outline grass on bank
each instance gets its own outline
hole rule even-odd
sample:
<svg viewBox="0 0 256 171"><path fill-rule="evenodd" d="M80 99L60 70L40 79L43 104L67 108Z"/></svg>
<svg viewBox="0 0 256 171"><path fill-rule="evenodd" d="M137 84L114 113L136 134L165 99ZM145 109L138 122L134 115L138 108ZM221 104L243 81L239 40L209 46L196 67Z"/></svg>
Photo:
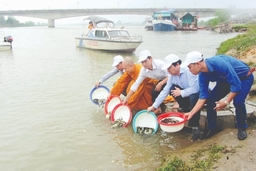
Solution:
<svg viewBox="0 0 256 171"><path fill-rule="evenodd" d="M245 28L243 27L247 28L247 32L243 34L241 34L235 37L221 43L219 48L217 50L217 55L220 54L224 54L230 50L233 49L237 51L238 52L246 51L247 50L252 46L256 45L256 25L238 25L233 27L234 28Z"/></svg>
<svg viewBox="0 0 256 171"><path fill-rule="evenodd" d="M160 168L159 167L158 171L191 171L208 170L212 169L212 168L214 164L222 155L222 153L221 153L225 148L226 147L215 145L217 144L212 144L214 145L211 145L206 148L200 149L194 152L190 159L185 161L175 156L172 158L164 165Z"/></svg>

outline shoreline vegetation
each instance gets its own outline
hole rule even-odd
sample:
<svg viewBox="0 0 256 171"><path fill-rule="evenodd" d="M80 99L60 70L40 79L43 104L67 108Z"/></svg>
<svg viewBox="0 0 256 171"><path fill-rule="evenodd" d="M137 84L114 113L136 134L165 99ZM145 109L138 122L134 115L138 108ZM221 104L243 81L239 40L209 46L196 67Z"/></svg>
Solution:
<svg viewBox="0 0 256 171"><path fill-rule="evenodd" d="M221 43L219 49L218 47L216 55L223 54L224 54L235 57L240 60L244 62L249 66L252 68L256 68L256 23L254 24L238 25L234 27L241 28L246 28L247 32L240 34L237 36ZM247 99L251 101L256 102L256 83L255 80ZM254 75L255 77L255 72Z"/></svg>
<svg viewBox="0 0 256 171"><path fill-rule="evenodd" d="M24 23L20 23L18 20L13 17L7 17L6 20L4 16L0 16L0 27L23 27L38 26L45 26L48 24L44 23L35 23L31 21L28 21Z"/></svg>
<svg viewBox="0 0 256 171"><path fill-rule="evenodd" d="M248 157L243 158L237 153L237 158L235 152L242 151L242 155L244 155L244 151L252 153L256 151L256 149L251 147L249 142L254 142L253 138L255 137L254 130L254 126L250 129L251 124L249 127L249 131L252 132L250 136L252 136L243 141L239 141L235 136L229 137L227 141L223 140L229 136L228 133L234 131L231 129L229 129L222 133L222 134L205 141L197 142L191 146L181 150L175 152L175 155L166 156L166 160L162 164L157 170L160 171L183 171L206 170L217 170L222 168L226 170L231 170L235 169L238 165L244 162L243 166L240 166L239 170L248 169L246 165ZM229 55L237 58L245 62L251 67L256 67L256 24L244 24L234 26L235 29L246 28L247 32L242 33L235 37L227 40L221 43L217 51L216 55L223 54ZM255 101L256 90L255 81L250 92L248 99ZM229 157L230 156L234 157L232 161L234 165L227 165ZM223 160L227 160L224 163ZM236 158L239 159L238 162Z"/></svg>

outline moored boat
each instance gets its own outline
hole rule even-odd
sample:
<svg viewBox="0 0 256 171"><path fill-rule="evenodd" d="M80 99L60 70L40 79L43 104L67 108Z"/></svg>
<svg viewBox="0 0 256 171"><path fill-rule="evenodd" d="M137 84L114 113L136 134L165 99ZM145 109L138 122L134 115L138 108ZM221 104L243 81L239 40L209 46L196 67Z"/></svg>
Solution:
<svg viewBox="0 0 256 171"><path fill-rule="evenodd" d="M197 28L191 28L183 27L179 27L178 26L177 31L197 31L199 29Z"/></svg>
<svg viewBox="0 0 256 171"><path fill-rule="evenodd" d="M177 29L178 19L174 14L174 10L163 10L161 11L155 12L153 15L153 22L152 20L153 26L153 30L156 31L175 31Z"/></svg>
<svg viewBox="0 0 256 171"><path fill-rule="evenodd" d="M187 13L183 16L180 18L181 22L181 24L178 28L177 26L177 30L182 31L197 31L198 29L197 25L198 23L197 24L198 19L198 15L193 15L188 12L189 13Z"/></svg>
<svg viewBox="0 0 256 171"><path fill-rule="evenodd" d="M1 34L3 37L3 41L0 42L0 50L8 50L12 49L12 44L13 40L12 36L4 36L4 34L5 33Z"/></svg>
<svg viewBox="0 0 256 171"><path fill-rule="evenodd" d="M153 30L153 27L152 18L148 18L148 17L144 20L146 20L146 23L144 27L145 30Z"/></svg>
<svg viewBox="0 0 256 171"><path fill-rule="evenodd" d="M130 53L136 50L137 47L143 42L142 40L142 36L136 35L138 36L130 36L129 32L126 29L122 28L116 28L114 22L101 17L95 16L91 16L85 19L86 20L92 21L93 27L86 34L82 34L82 36L78 37L75 38L76 44L77 47L86 48L95 50L99 50L113 52L126 52Z"/></svg>

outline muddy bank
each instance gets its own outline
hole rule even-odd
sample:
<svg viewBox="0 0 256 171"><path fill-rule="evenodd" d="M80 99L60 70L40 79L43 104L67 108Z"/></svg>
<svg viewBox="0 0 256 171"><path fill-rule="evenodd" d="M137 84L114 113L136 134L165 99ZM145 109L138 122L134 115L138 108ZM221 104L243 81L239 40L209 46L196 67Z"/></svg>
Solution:
<svg viewBox="0 0 256 171"><path fill-rule="evenodd" d="M256 136L256 132L254 127L251 127L247 130L248 136L247 140L239 141L237 138L237 129L231 128L225 129L209 139L203 140L204 141L198 140L192 145L184 149L175 152L175 156L189 163L194 163L190 159L195 155L196 151L206 148L214 144L225 147L220 153L220 157L218 161L214 161L214 166L213 164L212 170L219 171L224 171L222 170L231 171L243 171L256 170L255 160L256 152L256 148L254 144ZM173 156L169 157L163 166L166 166L169 161L173 159Z"/></svg>
<svg viewBox="0 0 256 171"><path fill-rule="evenodd" d="M256 154L256 146L253 145L256 135L256 103L250 101L246 101L247 115L247 122L249 127L247 130L248 138L242 141L238 140L237 135L237 129L235 123L235 109L232 103L229 109L218 111L218 128L222 129L222 131L210 138L205 140L199 140L192 142L193 144L184 149L176 151L168 156L167 155L166 160L158 170L163 170L167 168L170 170L170 163L182 165L181 163L173 160L176 156L187 164L194 165L194 159L191 157L198 155L198 151L213 145L225 148L219 153L220 157L218 160L214 160L214 164L211 168L214 170L220 170L218 171L227 170L233 171L250 170L256 170L256 165L253 164L252 158L255 158ZM205 127L206 117L206 110L202 109L200 121L200 125L201 129ZM168 111L173 111L173 108L168 108ZM179 170L185 169L187 171L188 168L183 168L185 166L182 166L182 169ZM205 159L205 163L207 163L208 159Z"/></svg>

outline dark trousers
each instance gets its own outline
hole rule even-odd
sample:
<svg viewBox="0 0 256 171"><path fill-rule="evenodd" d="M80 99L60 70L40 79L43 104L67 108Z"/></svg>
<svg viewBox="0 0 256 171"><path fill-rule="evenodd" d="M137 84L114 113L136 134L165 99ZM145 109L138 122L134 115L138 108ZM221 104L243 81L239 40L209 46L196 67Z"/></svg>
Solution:
<svg viewBox="0 0 256 171"><path fill-rule="evenodd" d="M152 102L155 102L155 100L158 96L162 90L163 90L166 85L167 84L164 84L161 89L160 91L156 91L155 88L155 86L151 93L152 97ZM160 82L159 80L158 84Z"/></svg>
<svg viewBox="0 0 256 171"><path fill-rule="evenodd" d="M247 77L242 79L241 80L242 84L241 86L241 90L238 92L233 100L235 111L237 123L237 128L244 129L248 127L246 123L246 118L247 114L245 106L245 100L250 90L254 80L254 78L253 74L252 74ZM208 129L213 130L213 129L217 129L217 112L213 109L216 105L215 101L218 101L226 96L230 91L230 86L228 83L224 82L217 82L216 86L213 89L210 94L208 99L207 100L207 115Z"/></svg>
<svg viewBox="0 0 256 171"><path fill-rule="evenodd" d="M179 97L174 97L174 98L178 103L180 107L181 108L186 110L189 109L189 111L194 107L198 100L199 96L199 92L197 93L191 94L191 95L187 97L177 96ZM200 109L189 121L189 122L188 126L195 127L199 126L199 123L201 111ZM177 87L182 90L184 89L182 88L181 87L177 85L173 85L170 89L170 93L168 94L172 95L171 92L171 90L175 90L175 87Z"/></svg>
<svg viewBox="0 0 256 171"><path fill-rule="evenodd" d="M152 98L152 102L154 103L156 98L157 98L160 93L164 88L166 86L166 82L162 87L160 91L156 91L155 88L155 86L151 93ZM165 108L166 108L164 103L163 103L160 105L161 109L161 110L165 110ZM159 80L158 84L160 82Z"/></svg>

